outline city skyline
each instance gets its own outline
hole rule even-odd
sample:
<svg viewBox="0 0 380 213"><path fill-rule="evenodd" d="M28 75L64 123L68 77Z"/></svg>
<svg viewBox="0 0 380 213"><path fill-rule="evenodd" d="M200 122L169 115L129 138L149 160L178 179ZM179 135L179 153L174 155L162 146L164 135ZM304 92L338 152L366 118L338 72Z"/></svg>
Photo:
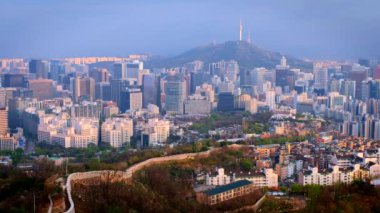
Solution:
<svg viewBox="0 0 380 213"><path fill-rule="evenodd" d="M239 21L241 17L244 27L243 38L247 38L249 32L253 44L268 49L301 58L322 59L346 59L365 58L378 59L380 43L376 41L380 34L375 25L380 19L380 15L376 13L375 1L360 2L352 1L339 1L333 2L322 0L317 3L295 0L284 2L276 2L244 1L232 4L226 1L196 1L181 3L171 1L149 2L111 1L51 2L41 0L30 2L20 0L9 2L0 2L1 8L5 8L0 16L3 21L0 25L3 32L0 38L0 58L49 58L99 56L124 56L135 53L150 53L154 55L173 56L195 47L214 42L220 43L226 41L239 39Z"/></svg>

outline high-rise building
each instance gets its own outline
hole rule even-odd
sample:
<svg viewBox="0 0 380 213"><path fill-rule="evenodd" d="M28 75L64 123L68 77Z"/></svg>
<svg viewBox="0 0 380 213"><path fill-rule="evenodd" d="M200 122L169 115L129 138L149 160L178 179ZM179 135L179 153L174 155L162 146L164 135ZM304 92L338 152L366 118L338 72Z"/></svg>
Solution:
<svg viewBox="0 0 380 213"><path fill-rule="evenodd" d="M141 140L142 146L146 147L147 146L160 146L166 143L168 138L170 134L170 123L168 120L150 119L148 121L143 127L141 134Z"/></svg>
<svg viewBox="0 0 380 213"><path fill-rule="evenodd" d="M143 83L142 87L143 95L143 107L146 108L149 104L153 104L159 107L161 107L161 77L154 74L143 75Z"/></svg>
<svg viewBox="0 0 380 213"><path fill-rule="evenodd" d="M117 103L117 104L120 109L121 100L121 96L120 96L123 91L129 86L129 82L125 80L118 79L114 79L110 81L111 93L111 100Z"/></svg>
<svg viewBox="0 0 380 213"><path fill-rule="evenodd" d="M126 75L127 79L133 79L137 81L139 74L139 70L143 70L143 62L137 61L132 61L134 62L130 62L126 63Z"/></svg>
<svg viewBox="0 0 380 213"><path fill-rule="evenodd" d="M373 74L373 78L376 79L380 79L380 65L376 65L378 66L374 69Z"/></svg>
<svg viewBox="0 0 380 213"><path fill-rule="evenodd" d="M2 87L9 87L24 88L27 86L27 82L26 78L24 74L12 74L8 73L2 75L2 79L1 84L2 82Z"/></svg>
<svg viewBox="0 0 380 213"><path fill-rule="evenodd" d="M109 77L110 75L107 69L94 68L89 71L89 77L93 78L94 79L96 83L107 82L109 82Z"/></svg>
<svg viewBox="0 0 380 213"><path fill-rule="evenodd" d="M326 69L321 69L317 68L319 69L314 69L314 80L315 78L314 86L315 88L322 89L326 92L327 92L328 86L328 70Z"/></svg>
<svg viewBox="0 0 380 213"><path fill-rule="evenodd" d="M53 81L49 79L37 79L35 80L29 80L29 81L28 85L30 90L32 90L33 94L33 97L39 100L53 99L56 95L57 93L56 88Z"/></svg>
<svg viewBox="0 0 380 213"><path fill-rule="evenodd" d="M350 97L353 99L357 98L356 97L356 93L355 95L356 89L356 82L351 80L345 80L341 82L340 93L340 94L345 96Z"/></svg>
<svg viewBox="0 0 380 213"><path fill-rule="evenodd" d="M86 100L93 101L95 97L95 82L93 78L85 77L76 77L71 80L72 90L73 97L75 102L77 103L82 100Z"/></svg>
<svg viewBox="0 0 380 213"><path fill-rule="evenodd" d="M290 91L294 89L295 82L296 78L296 76L294 72L290 70L285 57L282 57L280 64L276 66L275 76L276 80L276 86L277 86L281 87L283 91Z"/></svg>
<svg viewBox="0 0 380 213"><path fill-rule="evenodd" d="M276 104L275 100L276 96L275 90L271 89L271 90L266 91L265 95L266 101L266 103L270 110L272 110L276 108Z"/></svg>
<svg viewBox="0 0 380 213"><path fill-rule="evenodd" d="M66 64L65 64L60 61L55 60L50 62L50 73L49 78L55 81L59 81L60 78L65 74L66 70Z"/></svg>
<svg viewBox="0 0 380 213"><path fill-rule="evenodd" d="M238 78L239 70L239 66L237 61L233 60L226 62L226 64L224 78L229 80L233 82L235 82Z"/></svg>
<svg viewBox="0 0 380 213"><path fill-rule="evenodd" d="M184 79L179 76L171 76L167 78L167 81L165 85L165 96L166 94L165 107L166 111L169 113L183 114L184 109L183 104L187 96L187 90L186 83L185 79Z"/></svg>
<svg viewBox="0 0 380 213"><path fill-rule="evenodd" d="M199 95L190 95L184 102L184 113L187 114L209 114L211 111L211 103L207 98L207 97Z"/></svg>
<svg viewBox="0 0 380 213"><path fill-rule="evenodd" d="M111 99L111 84L108 82L99 82L101 83L96 83L95 88L95 99L100 99L106 101L112 100Z"/></svg>
<svg viewBox="0 0 380 213"><path fill-rule="evenodd" d="M71 108L71 117L74 118L99 118L100 116L101 111L101 107L99 103L96 102L92 102L84 101L79 104L74 104Z"/></svg>
<svg viewBox="0 0 380 213"><path fill-rule="evenodd" d="M199 95L204 96L212 103L215 102L215 91L212 85L210 84L205 83L200 86L196 88L195 94Z"/></svg>
<svg viewBox="0 0 380 213"><path fill-rule="evenodd" d="M352 69L349 73L348 75L349 79L355 81L356 87L356 91L355 93L357 98L361 99L361 95L362 81L366 80L368 76L368 72L369 68L361 66L357 64L352 65Z"/></svg>
<svg viewBox="0 0 380 213"><path fill-rule="evenodd" d="M124 112L128 110L133 111L144 108L143 107L142 102L142 94L141 89L133 88L127 88L126 90L121 92L121 99L120 108L121 112Z"/></svg>
<svg viewBox="0 0 380 213"><path fill-rule="evenodd" d="M330 92L328 98L328 104L330 109L343 109L345 103L347 99L346 96L341 95L337 92Z"/></svg>
<svg viewBox="0 0 380 213"><path fill-rule="evenodd" d="M5 108L0 108L0 136L5 136L8 132L8 110Z"/></svg>
<svg viewBox="0 0 380 213"><path fill-rule="evenodd" d="M48 61L42 60L36 60L34 59L29 62L29 73L35 75L35 79L44 78L44 79L48 78L48 77L50 70L50 64Z"/></svg>
<svg viewBox="0 0 380 213"><path fill-rule="evenodd" d="M220 111L226 112L229 111L234 111L234 97L233 93L227 92L223 93L219 93L218 97L217 110Z"/></svg>
<svg viewBox="0 0 380 213"><path fill-rule="evenodd" d="M126 118L109 118L102 124L101 131L101 142L104 143L108 144L112 147L118 148L129 144L133 135L133 120Z"/></svg>
<svg viewBox="0 0 380 213"><path fill-rule="evenodd" d="M87 148L91 144L98 146L99 128L99 120L94 118L68 118L70 117L63 114L59 116L53 116L48 119L41 119L41 123L39 121L37 133L38 141L44 141L48 143L61 145L66 148Z"/></svg>
<svg viewBox="0 0 380 213"><path fill-rule="evenodd" d="M127 76L126 73L126 64L123 62L118 62L113 65L113 79L117 80L121 79L122 80L126 80Z"/></svg>
<svg viewBox="0 0 380 213"><path fill-rule="evenodd" d="M340 90L340 81L337 79L333 78L329 81L328 86L328 91L331 92L339 92Z"/></svg>
<svg viewBox="0 0 380 213"><path fill-rule="evenodd" d="M204 82L203 75L205 74L202 72L191 72L190 75L190 94L194 94L197 86L199 86L203 84Z"/></svg>

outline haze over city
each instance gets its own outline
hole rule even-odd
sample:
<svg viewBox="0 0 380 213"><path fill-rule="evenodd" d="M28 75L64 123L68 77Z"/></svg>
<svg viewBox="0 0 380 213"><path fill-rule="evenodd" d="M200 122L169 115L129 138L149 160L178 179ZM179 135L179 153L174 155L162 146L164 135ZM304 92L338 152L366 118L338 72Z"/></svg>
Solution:
<svg viewBox="0 0 380 213"><path fill-rule="evenodd" d="M380 0L244 0L238 1L216 0L195 0L191 1L157 0L0 0L0 213L31 212L87 213L91 212L128 213L135 212L174 213L241 212L266 213L325 213L380 212Z"/></svg>
<svg viewBox="0 0 380 213"><path fill-rule="evenodd" d="M379 13L380 2L376 0L361 1L351 0L320 0L316 1L306 0L297 0L277 1L273 0L213 1L208 0L182 1L163 0L131 1L115 0L107 1L95 0L75 1L71 0L65 1L36 0L32 1L15 0L9 1L0 1L0 57L5 58L19 57L26 58L40 58L98 56L126 56L132 53L148 53L156 55L173 56L192 48L214 42L220 43L230 40L237 40L239 19L243 20L245 37L250 30L253 44L268 49L301 58L322 59L354 59L360 57L379 59L380 42Z"/></svg>

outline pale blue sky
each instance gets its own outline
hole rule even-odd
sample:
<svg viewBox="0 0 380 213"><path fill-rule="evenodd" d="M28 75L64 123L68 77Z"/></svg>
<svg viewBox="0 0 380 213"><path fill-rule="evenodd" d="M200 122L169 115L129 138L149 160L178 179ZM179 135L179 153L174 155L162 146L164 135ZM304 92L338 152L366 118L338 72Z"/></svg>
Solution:
<svg viewBox="0 0 380 213"><path fill-rule="evenodd" d="M251 29L253 43L262 47L303 58L328 59L353 59L359 57L380 58L380 0L240 0L141 0L137 1L121 0L0 0L0 57L56 57L79 56L125 56L132 53L149 53L169 56L178 54L190 48L216 41L238 40L239 18L242 17L246 30Z"/></svg>

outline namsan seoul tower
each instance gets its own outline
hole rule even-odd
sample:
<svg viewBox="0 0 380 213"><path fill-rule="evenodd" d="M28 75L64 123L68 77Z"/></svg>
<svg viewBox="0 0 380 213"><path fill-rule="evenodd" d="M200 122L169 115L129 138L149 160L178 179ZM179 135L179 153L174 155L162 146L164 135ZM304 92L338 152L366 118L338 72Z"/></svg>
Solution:
<svg viewBox="0 0 380 213"><path fill-rule="evenodd" d="M242 41L243 37L243 27L242 20L240 17L240 30L239 41Z"/></svg>

